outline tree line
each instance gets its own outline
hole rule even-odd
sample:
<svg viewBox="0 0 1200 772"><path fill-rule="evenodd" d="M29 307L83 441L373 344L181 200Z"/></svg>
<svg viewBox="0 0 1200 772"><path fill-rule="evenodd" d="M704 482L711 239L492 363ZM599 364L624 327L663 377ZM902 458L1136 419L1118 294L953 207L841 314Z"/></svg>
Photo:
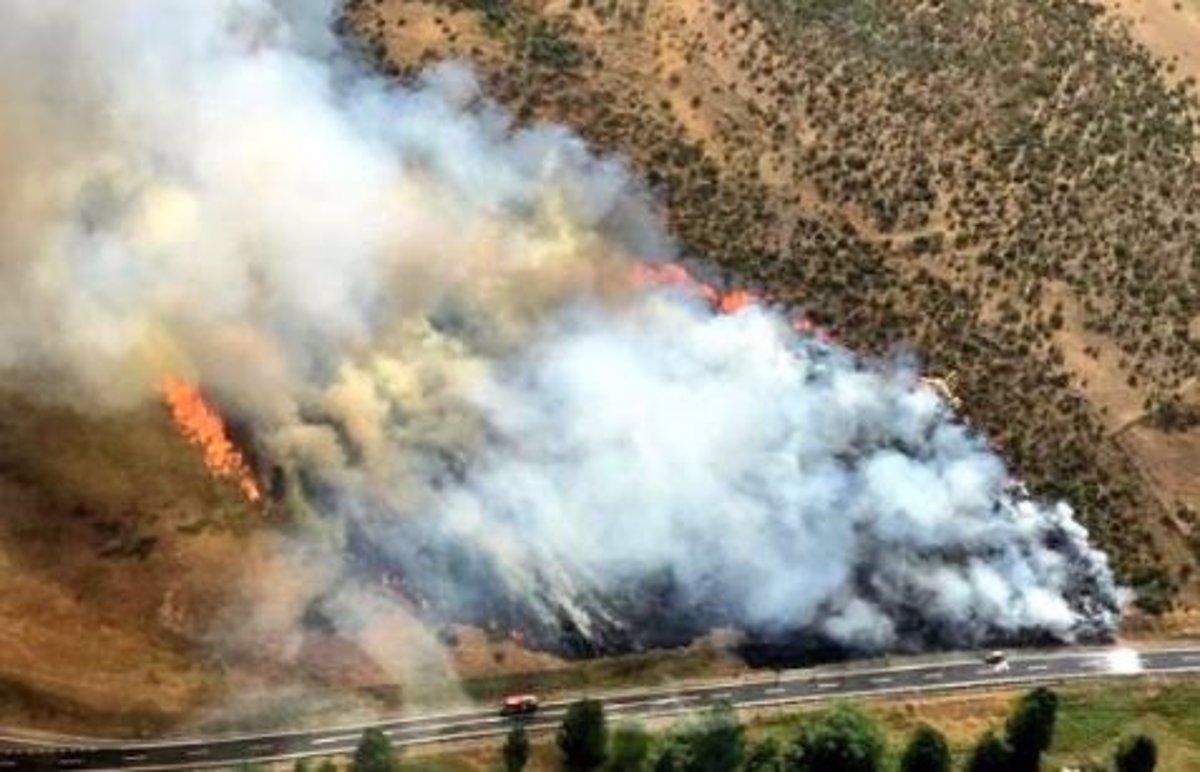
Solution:
<svg viewBox="0 0 1200 772"><path fill-rule="evenodd" d="M732 707L723 704L655 736L638 723L623 720L610 727L602 703L586 698L569 705L554 737L558 763L562 772L884 772L892 769L887 738L879 724L859 707L845 702L803 721L787 739L771 735L752 742ZM1038 772L1053 740L1059 702L1053 690L1041 686L1021 696L1001 728L987 730L972 747L960 767L963 772ZM923 723L909 735L895 762L898 772L950 772L956 767L947 739L935 728ZM378 729L365 730L348 768L353 772L401 772L401 761L387 734ZM1121 741L1110 766L1116 772L1153 772L1157 762L1157 746L1151 737L1135 734ZM530 760L531 746L524 720L517 718L509 729L501 754L504 772L523 772ZM304 760L295 763L296 772L334 772L340 768L327 759L318 766Z"/></svg>

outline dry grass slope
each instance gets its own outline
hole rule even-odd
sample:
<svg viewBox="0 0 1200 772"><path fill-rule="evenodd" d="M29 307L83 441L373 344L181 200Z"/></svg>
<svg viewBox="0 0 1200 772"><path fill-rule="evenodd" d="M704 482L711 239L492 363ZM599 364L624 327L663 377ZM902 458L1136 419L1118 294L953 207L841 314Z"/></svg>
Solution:
<svg viewBox="0 0 1200 772"><path fill-rule="evenodd" d="M710 262L734 281L800 304L857 349L882 353L915 347L931 372L950 377L971 422L987 433L1037 494L1068 499L1152 609L1197 598L1197 539L1191 536L1200 470L1200 432L1187 422L1155 423L1163 405L1196 405L1188 390L1200 361L1200 187L1194 152L1197 110L1186 79L1176 78L1097 4L1076 0L931 3L924 0L750 0L739 2L640 0L357 0L346 18L384 69L401 77L433 59L452 55L473 61L494 94L523 120L548 119L569 123L600 148L627 155L655 189L687 251Z"/></svg>

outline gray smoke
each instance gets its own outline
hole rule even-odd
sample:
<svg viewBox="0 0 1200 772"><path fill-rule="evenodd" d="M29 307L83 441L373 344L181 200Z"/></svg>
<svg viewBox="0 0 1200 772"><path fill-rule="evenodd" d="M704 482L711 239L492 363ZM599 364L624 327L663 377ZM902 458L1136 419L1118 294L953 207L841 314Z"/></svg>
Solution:
<svg viewBox="0 0 1200 772"><path fill-rule="evenodd" d="M593 641L656 641L651 625L690 633L724 623L767 634L809 635L860 648L1030 635L1071 638L1109 633L1117 621L1118 597L1104 556L1093 550L1065 504L1034 503L1007 476L1003 463L901 364L864 362L833 345L797 336L778 314L759 308L723 317L677 290L637 287L632 266L672 258L673 246L643 190L619 160L597 158L561 126L514 127L460 64L441 65L403 89L365 72L330 32L332 2L11 0L0 43L0 356L11 381L98 406L152 398L162 375L191 377L251 431L257 455L286 481L284 499L338 576L318 602L334 619L376 569L396 573L432 620L500 621Z"/></svg>

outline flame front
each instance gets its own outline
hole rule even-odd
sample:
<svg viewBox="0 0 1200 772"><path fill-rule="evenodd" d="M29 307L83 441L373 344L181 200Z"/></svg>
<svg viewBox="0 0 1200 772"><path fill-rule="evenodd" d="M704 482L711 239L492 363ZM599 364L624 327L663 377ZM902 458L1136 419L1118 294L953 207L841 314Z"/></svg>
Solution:
<svg viewBox="0 0 1200 772"><path fill-rule="evenodd" d="M192 444L201 449L205 465L215 477L234 479L249 502L258 502L261 498L261 491L242 454L229 438L224 422L217 410L206 401L196 386L182 379L170 375L163 377L160 385L164 400L170 410L172 419L182 435Z"/></svg>
<svg viewBox="0 0 1200 772"><path fill-rule="evenodd" d="M654 285L676 287L706 302L717 314L736 314L749 307L762 304L772 305L772 298L742 289L724 290L696 278L683 266L677 263L661 263L657 264L638 264L631 270L630 279L635 287ZM815 337L826 342L836 342L836 337L831 330L816 324L801 313L794 313L791 318L792 329L800 335Z"/></svg>

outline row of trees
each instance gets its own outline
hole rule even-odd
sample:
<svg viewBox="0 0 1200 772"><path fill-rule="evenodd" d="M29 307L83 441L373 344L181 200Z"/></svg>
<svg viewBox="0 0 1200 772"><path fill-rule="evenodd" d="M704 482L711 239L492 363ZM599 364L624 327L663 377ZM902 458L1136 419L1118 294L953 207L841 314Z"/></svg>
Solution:
<svg viewBox="0 0 1200 772"><path fill-rule="evenodd" d="M881 728L870 716L851 704L841 704L802 723L788 742L771 736L751 743L731 706L718 707L669 731L665 736L655 739L641 725L625 721L610 729L601 702L584 699L569 706L555 736L563 772L881 772L886 768L887 740ZM1043 756L1053 741L1059 700L1053 691L1040 687L1022 696L1008 717L1001 733L990 729L978 741L965 761L964 772L1039 772ZM953 767L952 753L944 736L932 726L922 725L914 730L899 756L899 772L949 772ZM351 772L400 772L399 760L387 735L378 729L366 729L350 764ZM1139 734L1122 741L1114 757L1115 772L1153 772L1158 751L1153 739ZM531 747L523 720L511 727L501 754L506 772L522 772L529 762ZM338 768L329 760L315 767L304 761L296 762L296 772L334 772Z"/></svg>
<svg viewBox="0 0 1200 772"><path fill-rule="evenodd" d="M601 703L585 699L569 707L555 737L561 763L565 772L772 772L878 772L886 768L887 740L881 728L870 716L851 704L839 705L802 723L789 743L770 736L752 744L733 710L727 706L715 708L701 717L681 725L655 741L639 724L623 723L609 731ZM1007 719L1002 732L989 731L979 740L965 762L965 772L1037 772L1053 739L1059 700L1053 691L1040 687L1022 696ZM946 738L931 726L921 725L913 731L899 757L900 772L950 772L954 764ZM1121 744L1113 760L1116 772L1152 772L1158 753L1152 738L1135 735ZM529 744L523 724L516 724L510 731L503 753L506 772L522 772L529 757Z"/></svg>

